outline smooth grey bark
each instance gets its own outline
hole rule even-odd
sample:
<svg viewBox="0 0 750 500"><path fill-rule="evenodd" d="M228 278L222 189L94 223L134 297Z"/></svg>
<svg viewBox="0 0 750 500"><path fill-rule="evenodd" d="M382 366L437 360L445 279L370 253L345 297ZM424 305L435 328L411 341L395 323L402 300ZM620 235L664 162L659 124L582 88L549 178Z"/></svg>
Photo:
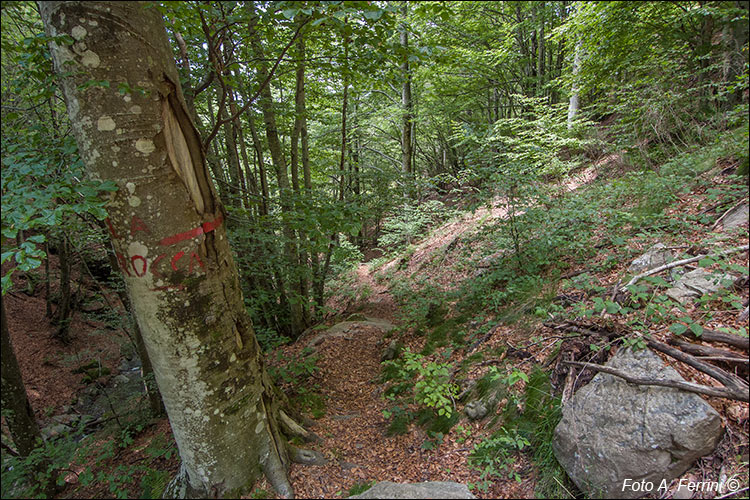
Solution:
<svg viewBox="0 0 750 500"><path fill-rule="evenodd" d="M580 105L579 100L579 92L578 77L581 61L581 55L582 45L580 40L575 44L574 59L572 68L572 72L574 81L569 102L569 106L567 120L567 125L568 129L571 129L576 116L579 110Z"/></svg>
<svg viewBox="0 0 750 500"><path fill-rule="evenodd" d="M163 399L182 460L182 472L168 493L177 496L235 496L249 491L262 470L282 497L293 495L287 476L288 457L278 423L279 397L264 367L262 355L245 308L225 229L224 211L211 184L199 135L189 117L161 16L154 5L131 2L40 2L40 9L48 36L68 35L75 41L71 46L52 44L53 63L61 80L69 115L82 157L92 178L114 181L120 189L109 197L108 212L112 241ZM92 80L110 82L109 87L81 85ZM125 84L130 91L119 93Z"/></svg>

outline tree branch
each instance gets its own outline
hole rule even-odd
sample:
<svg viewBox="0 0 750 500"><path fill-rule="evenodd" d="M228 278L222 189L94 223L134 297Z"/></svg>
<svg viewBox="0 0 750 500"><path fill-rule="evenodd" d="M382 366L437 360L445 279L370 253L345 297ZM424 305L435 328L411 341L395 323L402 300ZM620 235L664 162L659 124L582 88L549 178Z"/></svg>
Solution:
<svg viewBox="0 0 750 500"><path fill-rule="evenodd" d="M563 361L564 364L580 366L600 372L607 373L623 379L630 383L641 385L651 385L674 388L689 392L725 398L747 402L750 400L747 391L741 393L725 388L718 388L700 385L689 382L664 379L658 379L634 377L619 370L609 367L590 363L571 361Z"/></svg>
<svg viewBox="0 0 750 500"><path fill-rule="evenodd" d="M624 286L627 287L634 284L644 277L655 274L665 270L698 261L707 257L719 257L749 250L750 245L744 245L742 246L733 248L709 255L703 255L703 254L690 258L672 262L655 268L635 276Z"/></svg>

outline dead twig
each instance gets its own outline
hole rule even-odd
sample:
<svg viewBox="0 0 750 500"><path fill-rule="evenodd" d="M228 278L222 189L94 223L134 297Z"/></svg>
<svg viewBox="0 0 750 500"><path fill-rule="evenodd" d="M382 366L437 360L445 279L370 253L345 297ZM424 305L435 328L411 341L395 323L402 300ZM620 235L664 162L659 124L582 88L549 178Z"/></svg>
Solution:
<svg viewBox="0 0 750 500"><path fill-rule="evenodd" d="M642 278L676 267L695 262L707 257L719 257L748 250L750 249L750 245L745 245L729 249L709 255L700 255L686 259L684 259L666 264L644 272L633 277L625 286L626 288L636 283Z"/></svg>
<svg viewBox="0 0 750 500"><path fill-rule="evenodd" d="M668 345L654 340L647 340L646 344L653 349L657 350L694 368L712 377L721 383L731 391L744 393L747 402L750 389L747 382L735 375L710 364L701 361L690 355Z"/></svg>
<svg viewBox="0 0 750 500"><path fill-rule="evenodd" d="M720 357L733 359L736 363L738 359L741 362L748 362L748 358L740 354L729 351L723 349L686 342L676 338L672 338L668 340L669 344L673 345L690 354L705 357Z"/></svg>
<svg viewBox="0 0 750 500"><path fill-rule="evenodd" d="M750 338L740 336L728 333L708 329L704 329L701 335L697 336L691 329L684 333L698 340L709 342L716 342L726 344L746 351L750 351Z"/></svg>
<svg viewBox="0 0 750 500"><path fill-rule="evenodd" d="M740 393L727 388L721 388L705 386L689 382L665 379L656 379L650 378L634 377L619 370L609 367L590 363L571 361L564 361L562 363L580 366L619 377L630 383L641 385L651 385L674 388L689 392L742 401L746 402L750 401L750 397L747 391Z"/></svg>

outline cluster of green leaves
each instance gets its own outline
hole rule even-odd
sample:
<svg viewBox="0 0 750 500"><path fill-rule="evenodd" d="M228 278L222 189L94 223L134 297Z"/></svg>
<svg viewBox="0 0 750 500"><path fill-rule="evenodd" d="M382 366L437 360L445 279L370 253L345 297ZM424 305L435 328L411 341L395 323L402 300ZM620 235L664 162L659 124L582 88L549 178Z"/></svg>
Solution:
<svg viewBox="0 0 750 500"><path fill-rule="evenodd" d="M39 266L44 258L43 244L50 236L59 238L61 233L84 227L82 216L87 214L100 220L107 216L101 194L117 190L112 182L104 183L86 178L76 144L64 119L57 118L66 116L55 81L47 45L53 39L42 34L39 20L29 11L34 7L20 2L7 8L3 7L3 27L14 25L14 29L4 30L2 40L3 58L2 165L2 263L13 262L2 278L2 290L4 294L12 287L11 274L16 269L27 272ZM71 43L70 39L55 37L56 43ZM14 24L7 24L9 19L13 19Z"/></svg>
<svg viewBox="0 0 750 500"><path fill-rule="evenodd" d="M556 34L576 39L581 43L582 63L577 79L584 95L599 116L618 116L614 126L618 133L613 138L616 144L642 156L645 161L661 161L691 142L702 140L707 125L721 125L722 113L730 110L741 101L740 89L747 85L747 61L742 51L747 49L747 9L731 3L698 4L691 2L629 4L622 2L591 2L577 5L576 13Z"/></svg>
<svg viewBox="0 0 750 500"><path fill-rule="evenodd" d="M451 212L438 200L429 200L419 204L407 203L397 209L394 214L383 221L382 231L377 243L381 247L391 249L400 249L410 244L420 236L424 234L429 227L446 219Z"/></svg>
<svg viewBox="0 0 750 500"><path fill-rule="evenodd" d="M536 489L535 493L540 498L563 498L569 495L570 481L554 456L552 445L554 430L561 417L560 400L552 396L548 375L537 365L527 375L519 370L513 369L504 373L495 366L491 377L502 382L508 389L508 401L502 413L503 426L487 438L475 445L469 459L470 465L481 472L481 481L471 485L485 491L494 477L505 478L512 478L520 482L522 477L518 469L514 467L517 455L521 452L528 453L537 470ZM518 391L518 384L522 380L524 384L523 392Z"/></svg>
<svg viewBox="0 0 750 500"><path fill-rule="evenodd" d="M83 470L77 473L78 483L84 487L94 484L107 484L114 498L132 498L134 493L144 498L155 498L161 495L170 477L170 472L160 469L161 461L170 459L178 452L170 436L158 435L143 449L144 459L134 464L111 466L112 461L123 449L131 446L135 438L147 427L136 413L136 419L124 422L124 427L100 431L95 440L86 428L87 422L81 421L78 427L55 436L42 443L27 457L10 456L3 451L3 472L0 483L2 498L48 498L52 487L50 481L56 480L58 488L64 485L66 474L70 473L72 464L85 464ZM140 485L135 480L143 474Z"/></svg>
<svg viewBox="0 0 750 500"><path fill-rule="evenodd" d="M317 384L311 384L308 379L318 371L317 363L319 356L312 348L306 347L299 354L298 358L282 361L281 351L277 352L277 363L268 366L268 370L275 383L286 391L291 397L292 403L300 409L309 411L314 418L321 418L325 413L325 401Z"/></svg>
<svg viewBox="0 0 750 500"><path fill-rule="evenodd" d="M384 417L392 419L389 428L389 433L394 434L407 432L408 423L415 419L425 428L432 439L427 441L422 445L427 449L433 447L442 440L444 434L454 425L458 418L454 402L459 388L450 381L450 364L427 360L423 355L413 352L407 348L399 359L383 362L383 379L391 382L384 392L384 397L391 401L400 402L389 410L384 410ZM416 412L409 411L408 406L413 402L419 407Z"/></svg>

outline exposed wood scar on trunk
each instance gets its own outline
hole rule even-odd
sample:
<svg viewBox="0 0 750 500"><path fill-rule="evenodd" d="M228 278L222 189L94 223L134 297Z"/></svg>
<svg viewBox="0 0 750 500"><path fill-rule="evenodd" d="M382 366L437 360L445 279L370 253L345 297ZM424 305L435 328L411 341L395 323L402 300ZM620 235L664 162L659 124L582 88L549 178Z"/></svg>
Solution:
<svg viewBox="0 0 750 500"><path fill-rule="evenodd" d="M202 215L208 212L214 212L213 194L210 187L205 169L198 133L184 109L182 104L176 93L176 86L164 75L165 86L168 90L162 100L162 118L164 125L164 137L169 159L174 170L188 190L197 212Z"/></svg>

